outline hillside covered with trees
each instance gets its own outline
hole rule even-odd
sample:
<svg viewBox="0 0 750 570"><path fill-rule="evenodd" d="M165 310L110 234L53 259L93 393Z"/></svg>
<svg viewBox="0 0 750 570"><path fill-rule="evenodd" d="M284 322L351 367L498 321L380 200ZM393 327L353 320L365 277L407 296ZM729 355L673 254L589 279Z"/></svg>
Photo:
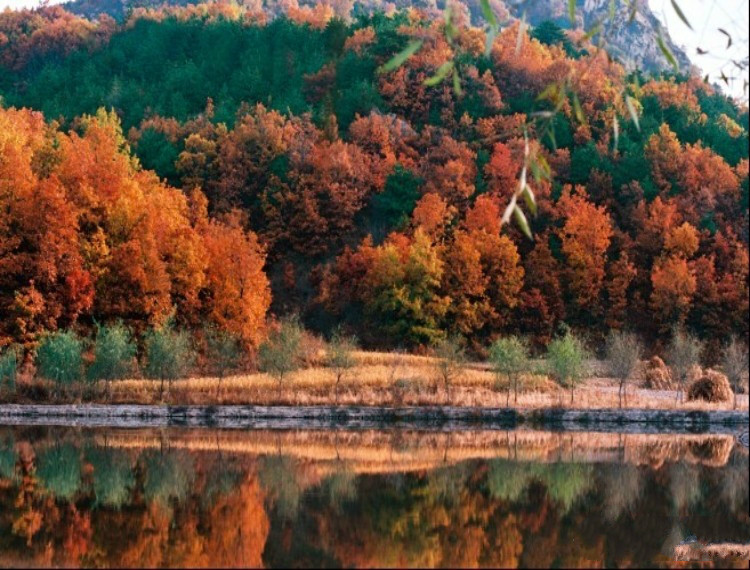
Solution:
<svg viewBox="0 0 750 570"><path fill-rule="evenodd" d="M239 338L250 349L257 347L272 319L298 313L307 328L327 336L339 326L371 347L426 347L449 335L462 335L478 353L503 334L529 335L539 347L569 328L599 343L611 329L629 329L658 347L678 325L708 341L708 356L732 335L748 338L748 111L697 78L666 73L658 77L629 72L582 36L547 22L521 30L518 23L503 27L486 50L486 32L456 15L454 36L444 34L446 24L412 9L360 15L345 1L301 7L292 1L279 13L220 2L169 8L133 8L121 23L105 15L91 21L56 7L0 14L0 347L18 342L31 348L44 332L71 328L87 335L96 324L122 322L138 335L171 319L188 330L211 324ZM500 219L517 186L525 154L525 132L539 172L529 173L536 213L526 210L531 237ZM422 40L421 49L393 70L382 67L414 39ZM454 81L430 81L447 61L453 61Z"/></svg>

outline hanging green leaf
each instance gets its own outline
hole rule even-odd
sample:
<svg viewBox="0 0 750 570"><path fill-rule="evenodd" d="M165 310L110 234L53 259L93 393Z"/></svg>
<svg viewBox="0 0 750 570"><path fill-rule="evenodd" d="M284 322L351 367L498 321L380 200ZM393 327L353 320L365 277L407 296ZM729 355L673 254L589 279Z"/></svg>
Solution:
<svg viewBox="0 0 750 570"><path fill-rule="evenodd" d="M407 45L403 50L395 55L387 62L378 69L379 73L383 73L392 71L398 68L420 49L423 43L423 40L414 40Z"/></svg>
<svg viewBox="0 0 750 570"><path fill-rule="evenodd" d="M665 43L662 37L660 35L656 37L657 43L660 49L667 60L671 64L675 71L679 71L679 66L674 56Z"/></svg>
<svg viewBox="0 0 750 570"><path fill-rule="evenodd" d="M601 25L600 23L596 23L595 25L591 27L589 31L583 36L583 41L586 41L590 39L601 31Z"/></svg>
<svg viewBox="0 0 750 570"><path fill-rule="evenodd" d="M497 35L497 30L493 28L488 31L486 35L485 46L485 56L489 56L495 39Z"/></svg>
<svg viewBox="0 0 750 570"><path fill-rule="evenodd" d="M522 196L529 210L533 215L537 215L537 204L533 193L528 185L526 185L522 193Z"/></svg>
<svg viewBox="0 0 750 570"><path fill-rule="evenodd" d="M609 3L609 19L611 23L614 20L615 16L615 10L616 6L615 4L615 0L610 0Z"/></svg>
<svg viewBox="0 0 750 570"><path fill-rule="evenodd" d="M460 83L460 78L457 70L454 66L453 73L453 87L455 95L460 97L462 94L462 89Z"/></svg>
<svg viewBox="0 0 750 570"><path fill-rule="evenodd" d="M613 149L616 151L618 147L619 139L619 123L616 115L614 115L613 118L613 127L614 145Z"/></svg>
<svg viewBox="0 0 750 570"><path fill-rule="evenodd" d="M576 0L568 0L568 14L571 24L575 25Z"/></svg>
<svg viewBox="0 0 750 570"><path fill-rule="evenodd" d="M671 0L672 6L678 16L689 29L694 30L680 7L675 0Z"/></svg>
<svg viewBox="0 0 750 570"><path fill-rule="evenodd" d="M631 119L635 125L637 130L640 132L639 117L632 99L628 94L625 99L627 109L630 115Z"/></svg>
<svg viewBox="0 0 750 570"><path fill-rule="evenodd" d="M521 20L519 24L517 36L516 41L515 54L519 55L521 50L524 31L525 31L526 16L526 12L524 10Z"/></svg>
<svg viewBox="0 0 750 570"><path fill-rule="evenodd" d="M572 97L574 113L577 121L582 124L585 124L585 118L577 93L574 92Z"/></svg>
<svg viewBox="0 0 750 570"><path fill-rule="evenodd" d="M492 28L497 28L498 24L497 20L489 4L489 0L481 0L480 5L482 13L484 18L487 22Z"/></svg>
<svg viewBox="0 0 750 570"><path fill-rule="evenodd" d="M446 78L453 68L454 64L453 61L449 61L442 64L438 69L434 75L424 80L423 83L426 86L434 86L442 82Z"/></svg>
<svg viewBox="0 0 750 570"><path fill-rule="evenodd" d="M533 241L533 237L526 217L521 209L516 205L514 207L513 213L516 224L517 224L526 237Z"/></svg>

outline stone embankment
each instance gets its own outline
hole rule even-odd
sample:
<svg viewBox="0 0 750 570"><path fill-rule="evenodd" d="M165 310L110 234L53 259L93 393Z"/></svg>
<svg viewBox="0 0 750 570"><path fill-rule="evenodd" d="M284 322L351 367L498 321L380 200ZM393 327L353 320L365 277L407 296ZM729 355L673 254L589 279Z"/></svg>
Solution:
<svg viewBox="0 0 750 570"><path fill-rule="evenodd" d="M403 407L251 406L98 405L0 405L0 425L73 425L85 427L159 427L174 426L271 429L309 429L339 427L352 429L401 427L439 429L507 429L522 425L550 430L637 433L736 433L747 430L748 416L746 411L702 411L692 410L539 408L531 409L456 407Z"/></svg>

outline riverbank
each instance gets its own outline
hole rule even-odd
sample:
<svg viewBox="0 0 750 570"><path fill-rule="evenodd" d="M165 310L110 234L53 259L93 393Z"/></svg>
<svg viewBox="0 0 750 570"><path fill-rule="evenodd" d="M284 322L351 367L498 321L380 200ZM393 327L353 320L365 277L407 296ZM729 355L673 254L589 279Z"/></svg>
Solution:
<svg viewBox="0 0 750 570"><path fill-rule="evenodd" d="M217 377L191 377L167 383L142 378L113 381L108 387L104 384L73 386L62 392L50 383L37 379L19 380L15 394L0 393L0 404L67 404L90 403L121 405L221 406L225 405L367 407L465 407L533 409L555 407L583 409L620 409L618 382L606 376L605 362L593 360L589 362L589 377L577 385L571 397L571 391L558 385L542 372L522 374L518 394L508 393L507 379L497 377L485 363L469 363L453 376L447 386L438 369L436 359L425 356L360 351L354 354L356 365L344 372L338 384L336 374L331 368L315 365L285 375L280 383L268 374L254 373ZM676 391L647 389L641 368L628 383L623 405L625 409L688 410L712 411L733 409L734 402L712 403L701 401L680 401ZM739 394L736 409L748 411L748 394ZM532 370L545 370L544 361L534 361L529 365Z"/></svg>
<svg viewBox="0 0 750 570"><path fill-rule="evenodd" d="M266 429L317 429L337 427L352 429L379 429L391 427L432 428L456 430L480 427L487 429L513 429L521 425L566 431L593 431L635 433L734 433L747 430L748 418L746 412L735 410L692 410L529 408L432 407L292 406L174 406L85 404L81 405L0 405L0 423L11 425L72 425L84 427L98 427L105 426L134 428L171 426Z"/></svg>

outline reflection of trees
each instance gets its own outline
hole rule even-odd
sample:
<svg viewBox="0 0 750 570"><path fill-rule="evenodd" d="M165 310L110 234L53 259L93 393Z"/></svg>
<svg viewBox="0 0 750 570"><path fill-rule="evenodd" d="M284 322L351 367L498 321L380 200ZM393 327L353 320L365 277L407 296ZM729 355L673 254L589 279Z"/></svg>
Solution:
<svg viewBox="0 0 750 570"><path fill-rule="evenodd" d="M642 492L642 481L641 474L637 466L630 464L615 464L605 466L603 470L604 494L604 511L606 518L610 521L614 521L625 511L633 509Z"/></svg>
<svg viewBox="0 0 750 570"><path fill-rule="evenodd" d="M566 512L572 507L576 500L590 488L592 481L592 465L565 463L542 464L538 463L518 463L505 460L496 460L491 462L490 470L488 476L488 488L493 497L507 501L517 501L532 480L536 480L542 483L546 488L550 499L560 504Z"/></svg>
<svg viewBox="0 0 750 570"><path fill-rule="evenodd" d="M581 566L587 564L636 567L658 561L661 552L689 534L708 541L745 541L750 529L747 513L747 455L734 452L723 467L668 463L659 469L627 464L547 464L473 460L424 471L358 476L344 460L333 463L337 468L321 480L319 466L279 454L255 460L190 451L145 451L136 463L130 451L87 447L83 453L69 444L36 448L43 470L57 469L37 481L34 452L26 442L15 445L15 479L3 479L0 489L0 538L0 555L33 565L150 566L257 566L262 564L312 566L433 566L454 567ZM0 440L0 453L13 450L12 442ZM79 465L79 470L65 478L71 464ZM63 502L65 496L75 497L76 502ZM670 527L675 531L665 544ZM267 512L265 502L275 507Z"/></svg>
<svg viewBox="0 0 750 570"><path fill-rule="evenodd" d="M345 462L337 465L337 470L327 478L323 483L324 492L328 499L329 504L337 513L341 513L345 504L356 500L357 494L356 476Z"/></svg>
<svg viewBox="0 0 750 570"><path fill-rule="evenodd" d="M748 480L749 463L747 454L739 452L735 452L731 456L722 474L720 481L720 491L722 499L734 514L743 512L747 515L748 509L748 499L749 495Z"/></svg>
<svg viewBox="0 0 750 570"><path fill-rule="evenodd" d="M70 500L80 488L81 480L81 464L79 450L73 445L69 443L56 445L40 453L38 457L36 475L43 486L59 499Z"/></svg>
<svg viewBox="0 0 750 570"><path fill-rule="evenodd" d="M100 448L95 448L88 451L86 455L88 462L93 466L93 488L96 505L100 505L119 509L126 503L135 484L135 478L133 468L128 457L122 451Z"/></svg>
<svg viewBox="0 0 750 570"><path fill-rule="evenodd" d="M204 551L206 559L212 567L258 567L262 565L262 556L270 526L264 506L264 498L257 477L247 474L234 488L230 493L218 495L208 514L210 529L205 540Z"/></svg>
<svg viewBox="0 0 750 570"><path fill-rule="evenodd" d="M296 460L290 456L279 454L263 456L260 462L259 475L262 486L275 505L278 513L284 519L291 519L295 517L298 511L301 494L301 489L296 479Z"/></svg>
<svg viewBox="0 0 750 570"><path fill-rule="evenodd" d="M506 501L515 502L520 498L528 483L531 477L532 473L531 465L527 463L522 463L501 459L491 461L487 481L489 491L494 498L500 499Z"/></svg>
<svg viewBox="0 0 750 570"><path fill-rule="evenodd" d="M18 455L15 448L15 442L10 436L1 441L0 444L0 479L15 479L16 464L18 459Z"/></svg>
<svg viewBox="0 0 750 570"><path fill-rule="evenodd" d="M455 505L460 498L461 491L465 488L468 479L477 466L473 463L467 462L448 467L437 468L428 473L428 491L436 500L445 502L449 505Z"/></svg>
<svg viewBox="0 0 750 570"><path fill-rule="evenodd" d="M551 499L559 503L565 512L573 506L577 499L589 489L593 481L593 466L588 464L556 463L539 470L536 475L546 486Z"/></svg>
<svg viewBox="0 0 750 570"><path fill-rule="evenodd" d="M701 495L699 472L695 466L681 462L671 465L669 470L670 478L670 488L675 509L679 513L692 506L700 499Z"/></svg>
<svg viewBox="0 0 750 570"><path fill-rule="evenodd" d="M243 474L239 469L232 467L227 468L222 466L218 468L215 467L209 471L201 498L203 506L210 507L218 500L232 493L242 481Z"/></svg>
<svg viewBox="0 0 750 570"><path fill-rule="evenodd" d="M143 459L145 470L145 477L143 485L144 495L147 501L157 503L162 506L168 506L171 500L182 501L186 498L195 477L195 471L192 458L188 453L173 451L163 452L148 452Z"/></svg>

